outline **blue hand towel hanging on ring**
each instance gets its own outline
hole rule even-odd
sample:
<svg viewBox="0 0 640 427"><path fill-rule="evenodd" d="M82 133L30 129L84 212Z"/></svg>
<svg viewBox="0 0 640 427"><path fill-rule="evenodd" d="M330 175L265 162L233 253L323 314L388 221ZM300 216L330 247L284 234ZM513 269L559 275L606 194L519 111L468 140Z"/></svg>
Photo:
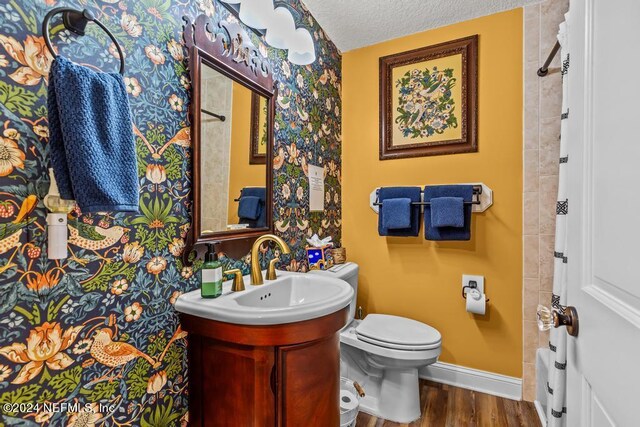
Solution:
<svg viewBox="0 0 640 427"><path fill-rule="evenodd" d="M96 72L59 56L51 64L48 92L48 113L50 134L49 143L54 173L62 198L76 200L82 212L137 212L139 204L139 190L137 172L137 163L131 117L124 81L120 74Z"/></svg>

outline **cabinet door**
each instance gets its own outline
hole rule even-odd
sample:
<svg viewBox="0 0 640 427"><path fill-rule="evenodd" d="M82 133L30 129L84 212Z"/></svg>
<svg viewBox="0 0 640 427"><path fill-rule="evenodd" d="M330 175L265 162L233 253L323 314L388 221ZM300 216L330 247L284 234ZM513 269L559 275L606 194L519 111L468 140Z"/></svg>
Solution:
<svg viewBox="0 0 640 427"><path fill-rule="evenodd" d="M275 359L275 351L273 347L254 347L238 345L200 338L200 372L194 372L190 380L200 382L200 400L199 405L202 409L201 423L193 424L208 427L232 426L243 427L275 426L275 400L271 380Z"/></svg>
<svg viewBox="0 0 640 427"><path fill-rule="evenodd" d="M338 426L340 421L339 406L339 377L340 373L339 342L339 336L337 333L328 338L298 345L278 347L277 355L278 425L283 427L316 426L324 427L329 426Z"/></svg>

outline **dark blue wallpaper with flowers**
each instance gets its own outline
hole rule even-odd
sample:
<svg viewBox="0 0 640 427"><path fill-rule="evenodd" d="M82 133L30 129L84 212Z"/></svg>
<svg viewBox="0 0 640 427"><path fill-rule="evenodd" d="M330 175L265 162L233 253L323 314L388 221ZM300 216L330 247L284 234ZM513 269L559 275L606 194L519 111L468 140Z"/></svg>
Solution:
<svg viewBox="0 0 640 427"><path fill-rule="evenodd" d="M188 128L189 81L183 45L181 16L205 13L217 19L229 17L224 7L210 0L2 0L0 9L0 426L170 426L186 424L188 370L185 356L187 339L172 305L180 294L197 288L199 272L179 262L190 220L190 144ZM46 103L47 79L51 59L40 33L41 20L49 9L56 6L87 7L112 30L126 52L126 83L134 122L140 187L140 214L83 214L76 209L69 215L69 258L57 261L46 259L46 211L41 200L48 191L48 133ZM341 224L340 159L341 132L340 55L299 0L289 0L298 24L310 29L316 42L317 60L311 66L294 66L286 61L286 52L268 48L257 39L253 40L269 58L279 84L276 119L274 173L275 229L292 247L294 255L284 261L283 268L305 271L304 238L314 233L339 241ZM118 65L117 52L109 40L95 25L89 25L86 37L75 37L55 22L52 29L54 43L61 54L76 62L97 69L115 71ZM324 166L326 173L325 212L309 213L306 175L309 163ZM247 257L224 262L247 269Z"/></svg>

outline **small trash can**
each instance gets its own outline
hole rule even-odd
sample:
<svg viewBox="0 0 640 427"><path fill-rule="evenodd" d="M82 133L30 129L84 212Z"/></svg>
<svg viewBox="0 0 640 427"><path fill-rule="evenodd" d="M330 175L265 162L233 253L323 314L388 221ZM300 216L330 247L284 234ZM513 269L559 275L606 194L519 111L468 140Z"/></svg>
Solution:
<svg viewBox="0 0 640 427"><path fill-rule="evenodd" d="M365 395L361 387L347 378L341 377L340 386L340 427L354 427L359 410L360 399Z"/></svg>

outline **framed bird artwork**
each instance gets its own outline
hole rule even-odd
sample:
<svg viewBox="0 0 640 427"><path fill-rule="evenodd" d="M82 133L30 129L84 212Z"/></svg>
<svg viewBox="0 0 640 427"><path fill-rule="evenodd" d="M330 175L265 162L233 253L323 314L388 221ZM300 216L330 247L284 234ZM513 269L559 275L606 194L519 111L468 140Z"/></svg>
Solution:
<svg viewBox="0 0 640 427"><path fill-rule="evenodd" d="M473 152L477 151L477 89L478 35L463 38L383 57L379 59L380 75L380 160Z"/></svg>

